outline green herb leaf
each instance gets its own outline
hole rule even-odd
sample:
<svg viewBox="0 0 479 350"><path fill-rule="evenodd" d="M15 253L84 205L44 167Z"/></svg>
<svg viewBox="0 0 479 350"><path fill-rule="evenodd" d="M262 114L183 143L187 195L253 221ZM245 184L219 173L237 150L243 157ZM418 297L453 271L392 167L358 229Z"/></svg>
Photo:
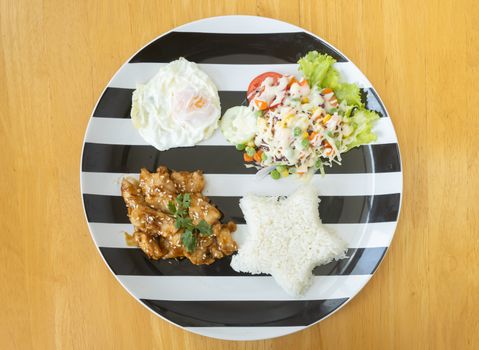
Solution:
<svg viewBox="0 0 479 350"><path fill-rule="evenodd" d="M176 198L176 203L177 201L178 205L182 205L183 201L183 194L179 194Z"/></svg>
<svg viewBox="0 0 479 350"><path fill-rule="evenodd" d="M182 242L188 252L193 252L196 246L196 238L191 230L185 230L182 235Z"/></svg>
<svg viewBox="0 0 479 350"><path fill-rule="evenodd" d="M175 217L185 217L183 216L187 215L187 211L185 209L181 208L182 209L177 209Z"/></svg>
<svg viewBox="0 0 479 350"><path fill-rule="evenodd" d="M199 223L195 228L199 231L201 235L208 236L212 234L212 228L205 220L201 220Z"/></svg>
<svg viewBox="0 0 479 350"><path fill-rule="evenodd" d="M176 213L177 209L173 202L171 201L169 201L168 204L168 208L170 212L170 213L174 215Z"/></svg>
<svg viewBox="0 0 479 350"><path fill-rule="evenodd" d="M183 227L190 230L193 230L195 226L194 226L191 218L188 217L183 219Z"/></svg>
<svg viewBox="0 0 479 350"><path fill-rule="evenodd" d="M194 225L192 223L192 222L191 218L187 217L186 218L182 217L177 217L176 216L175 227L179 229L182 228L189 229L193 229L194 227Z"/></svg>
<svg viewBox="0 0 479 350"><path fill-rule="evenodd" d="M191 197L189 193L184 193L186 194L181 194L176 197L176 201L177 205L172 202L168 202L168 208L172 214L175 218L175 227L178 229L184 229L182 236L182 242L188 252L194 251L196 244L196 238L194 230L205 231L204 225L201 226L201 230L193 224L192 219L188 215L188 209L191 203Z"/></svg>
<svg viewBox="0 0 479 350"><path fill-rule="evenodd" d="M182 227L183 218L181 217L176 217L175 226L178 230L179 229Z"/></svg>
<svg viewBox="0 0 479 350"><path fill-rule="evenodd" d="M191 198L189 193L185 193L187 194L184 194L183 199L183 205L186 209L187 208L189 207L191 202Z"/></svg>

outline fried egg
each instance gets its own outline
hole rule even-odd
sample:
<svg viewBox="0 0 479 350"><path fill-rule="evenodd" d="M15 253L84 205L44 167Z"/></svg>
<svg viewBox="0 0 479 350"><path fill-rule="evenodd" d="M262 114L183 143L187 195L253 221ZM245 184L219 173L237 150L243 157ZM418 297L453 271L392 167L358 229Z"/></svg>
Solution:
<svg viewBox="0 0 479 350"><path fill-rule="evenodd" d="M143 85L138 85L133 93L131 115L133 124L145 141L161 151L176 147L185 147L192 146L211 136L214 131L218 126L218 122L221 114L220 103L217 88L208 75L201 70L198 65L183 58L180 58L159 69L158 73L148 82Z"/></svg>

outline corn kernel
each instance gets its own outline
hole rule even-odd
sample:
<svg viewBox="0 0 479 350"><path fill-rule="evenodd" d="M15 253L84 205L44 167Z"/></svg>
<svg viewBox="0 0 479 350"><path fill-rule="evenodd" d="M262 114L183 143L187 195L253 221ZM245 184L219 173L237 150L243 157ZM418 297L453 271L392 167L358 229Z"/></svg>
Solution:
<svg viewBox="0 0 479 350"><path fill-rule="evenodd" d="M289 171L287 170L285 170L280 173L282 177L286 177L289 176Z"/></svg>
<svg viewBox="0 0 479 350"><path fill-rule="evenodd" d="M309 135L306 131L302 134L303 138L308 138L309 136Z"/></svg>
<svg viewBox="0 0 479 350"><path fill-rule="evenodd" d="M308 97L304 97L301 102L304 103L308 103L309 102L309 98Z"/></svg>
<svg viewBox="0 0 479 350"><path fill-rule="evenodd" d="M324 125L325 124L331 119L331 115L330 114L326 114L326 115L323 120Z"/></svg>

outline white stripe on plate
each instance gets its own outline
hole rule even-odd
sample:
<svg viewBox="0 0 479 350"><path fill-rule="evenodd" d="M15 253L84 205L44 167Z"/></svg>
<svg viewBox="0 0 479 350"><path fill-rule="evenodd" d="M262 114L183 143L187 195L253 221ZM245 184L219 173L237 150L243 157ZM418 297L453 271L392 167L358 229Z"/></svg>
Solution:
<svg viewBox="0 0 479 350"><path fill-rule="evenodd" d="M342 195L347 196L380 194L401 193L402 175L399 171L391 173L349 174L328 174L324 176L317 174L313 176L313 183L319 190L319 194L327 196ZM248 193L254 193L260 195L289 195L304 183L293 176L275 181L269 175L259 179L253 174L204 174L206 185L203 193L208 196L220 196L224 197L235 196L243 196ZM87 194L110 195L120 196L120 185L122 178L126 176L138 178L138 174L82 172L82 191Z"/></svg>
<svg viewBox="0 0 479 350"><path fill-rule="evenodd" d="M185 32L221 33L253 33L253 34L268 33L304 32L304 30L293 25L270 18L242 15L244 16L221 16L208 18L185 24L174 29L174 31Z"/></svg>
<svg viewBox="0 0 479 350"><path fill-rule="evenodd" d="M303 326L277 327L258 327L253 327L183 327L187 330L200 335L221 339L242 341L243 340L260 340L268 338L273 338L293 333L308 328Z"/></svg>
<svg viewBox="0 0 479 350"><path fill-rule="evenodd" d="M367 283L371 275L325 276L314 276L312 286L301 297L293 297L287 294L275 281L272 276L213 276L137 276L117 275L118 279L139 299L186 301L229 301L242 300L246 301L263 300L320 300L325 299L348 298L352 296ZM195 288L185 288L186 284Z"/></svg>
<svg viewBox="0 0 479 350"><path fill-rule="evenodd" d="M218 90L223 91L246 91L251 80L258 75L268 71L273 71L285 74L293 75L300 77L297 64L282 64L260 65L201 64L200 64L198 65L214 82ZM128 63L114 77L108 87L136 89L137 84L143 84L150 80L158 71L162 67L166 66L168 63ZM361 71L355 65L350 62L339 62L334 65L339 71L342 77L345 81L357 83L360 87L369 88L371 84Z"/></svg>
<svg viewBox="0 0 479 350"><path fill-rule="evenodd" d="M131 119L115 118L107 118L91 117L85 140L85 142L108 144L135 145L148 145L133 126ZM397 140L392 123L390 118L386 117L379 119L375 124L373 130L377 135L377 140L372 144L396 143ZM232 146L224 137L219 127L210 138L203 141L198 145Z"/></svg>
<svg viewBox="0 0 479 350"><path fill-rule="evenodd" d="M396 222L385 222L381 223L353 224L323 224L327 229L335 233L345 241L349 248L365 248L388 247L393 236L396 226ZM133 233L133 226L129 224L91 223L89 223L90 228L98 247L123 248L136 248L126 245L124 233ZM232 235L240 247L245 240L248 233L248 225L237 225L237 231Z"/></svg>

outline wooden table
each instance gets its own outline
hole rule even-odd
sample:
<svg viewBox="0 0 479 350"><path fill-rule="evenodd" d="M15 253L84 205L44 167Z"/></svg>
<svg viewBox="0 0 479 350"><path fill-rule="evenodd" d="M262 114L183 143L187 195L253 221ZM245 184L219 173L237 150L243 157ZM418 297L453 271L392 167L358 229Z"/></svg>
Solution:
<svg viewBox="0 0 479 350"><path fill-rule="evenodd" d="M73 1L28 1L0 0L0 180L2 236L0 278L0 349L98 348L133 349L359 349L479 349L479 209L479 171L477 149L479 126L479 1L472 1L297 1ZM393 244L382 265L365 289L343 309L318 325L297 334L273 340L243 343L219 341L187 333L153 315L130 296L118 283L103 263L90 237L83 214L79 188L79 165L83 136L92 109L103 88L117 69L134 51L159 34L181 24L200 18L226 14L250 14L278 18L303 27L321 36L339 48L357 64L379 91L394 121L401 148L404 170L404 196L401 217Z"/></svg>

